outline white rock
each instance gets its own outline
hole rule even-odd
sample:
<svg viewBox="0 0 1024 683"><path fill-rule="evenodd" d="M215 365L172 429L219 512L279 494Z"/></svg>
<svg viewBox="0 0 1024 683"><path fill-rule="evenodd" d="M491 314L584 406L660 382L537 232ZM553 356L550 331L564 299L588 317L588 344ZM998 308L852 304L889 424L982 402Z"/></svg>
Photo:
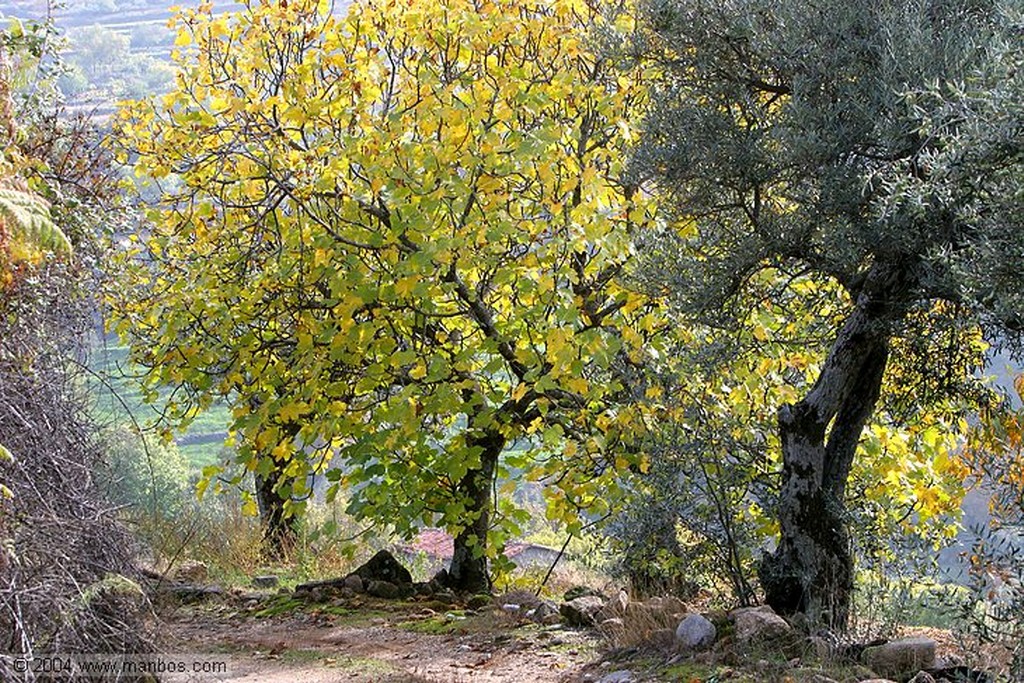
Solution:
<svg viewBox="0 0 1024 683"><path fill-rule="evenodd" d="M717 633L715 625L703 616L695 613L690 613L685 616L676 628L675 639L679 646L688 650L699 651L705 650L714 644Z"/></svg>

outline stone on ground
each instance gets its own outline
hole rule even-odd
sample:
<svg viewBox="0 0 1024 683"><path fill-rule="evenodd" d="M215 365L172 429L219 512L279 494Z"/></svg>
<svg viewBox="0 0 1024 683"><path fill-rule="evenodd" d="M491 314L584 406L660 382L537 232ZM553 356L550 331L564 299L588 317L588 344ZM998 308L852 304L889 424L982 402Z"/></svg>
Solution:
<svg viewBox="0 0 1024 683"><path fill-rule="evenodd" d="M253 587L258 588L273 588L278 586L279 580L277 576L273 575L254 576L251 582Z"/></svg>
<svg viewBox="0 0 1024 683"><path fill-rule="evenodd" d="M205 563L195 560L187 560L174 569L172 578L178 582L198 584L206 582L209 575L208 567Z"/></svg>
<svg viewBox="0 0 1024 683"><path fill-rule="evenodd" d="M558 607L553 603L545 600L540 602L532 611L532 615L528 610L527 616L535 622L548 625L559 623L560 619L560 613Z"/></svg>
<svg viewBox="0 0 1024 683"><path fill-rule="evenodd" d="M369 580L366 584L366 593L374 597L385 599L394 599L400 597L400 591L398 586L392 582L381 580Z"/></svg>
<svg viewBox="0 0 1024 683"><path fill-rule="evenodd" d="M468 609L478 610L489 606L493 603L493 599L490 595L482 594L472 596L468 601L467 604Z"/></svg>
<svg viewBox="0 0 1024 683"><path fill-rule="evenodd" d="M561 614L568 626L581 627L595 626L597 615L604 606L604 602L599 596L587 595L563 603L560 607Z"/></svg>
<svg viewBox="0 0 1024 683"><path fill-rule="evenodd" d="M768 606L735 609L728 614L735 627L735 638L738 645L746 646L769 645L793 639L795 634L791 626Z"/></svg>
<svg viewBox="0 0 1024 683"><path fill-rule="evenodd" d="M585 585L576 585L567 590L564 595L563 598L565 602L570 602L580 597L591 596L595 596L604 599L604 596L597 590Z"/></svg>
<svg viewBox="0 0 1024 683"><path fill-rule="evenodd" d="M865 648L861 656L861 662L878 674L895 678L906 678L923 669L929 669L935 667L936 641L925 637L914 637L896 640L880 645Z"/></svg>
<svg viewBox="0 0 1024 683"><path fill-rule="evenodd" d="M412 577L409 571L397 561L391 553L386 550L381 550L365 563L352 573L359 576L365 582L375 580L388 582L394 584L412 584Z"/></svg>
<svg viewBox="0 0 1024 683"><path fill-rule="evenodd" d="M700 614L690 613L678 625L675 632L675 640L679 647L691 651L702 651L713 646L718 631L713 623Z"/></svg>

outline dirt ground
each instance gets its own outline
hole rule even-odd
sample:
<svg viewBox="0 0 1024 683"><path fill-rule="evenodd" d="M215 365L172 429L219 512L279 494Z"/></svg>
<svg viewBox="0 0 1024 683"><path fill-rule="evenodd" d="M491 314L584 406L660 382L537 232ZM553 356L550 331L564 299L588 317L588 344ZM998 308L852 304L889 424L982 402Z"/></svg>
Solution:
<svg viewBox="0 0 1024 683"><path fill-rule="evenodd" d="M373 683L459 683L467 681L550 683L579 681L587 664L595 661L600 643L597 635L556 626L518 624L499 610L483 610L475 614L410 604L374 603L301 607L287 604L244 608L234 604L186 606L162 611L158 630L165 634L161 648L168 653L206 653L229 658L228 674L187 677L173 680L279 683Z"/></svg>
<svg viewBox="0 0 1024 683"><path fill-rule="evenodd" d="M225 674L191 675L165 678L170 683L336 683L459 683L479 681L493 683L590 683L621 670L633 670L632 681L730 681L736 683L800 683L827 680L849 683L875 677L861 667L841 664L824 669L809 667L798 659L776 661L756 658L727 665L695 658L665 658L665 654L634 648L616 651L596 630L577 630L558 625L540 625L518 620L494 605L473 611L429 601L395 602L361 597L328 603L305 603L288 593L256 600L235 596L196 605L175 606L158 610L159 619L154 628L161 636L161 649L166 655L183 654L226 661L229 669ZM963 660L963 647L952 640L948 630L916 629L899 635L925 635L937 641L940 657ZM971 664L999 667L998 657L977 651Z"/></svg>

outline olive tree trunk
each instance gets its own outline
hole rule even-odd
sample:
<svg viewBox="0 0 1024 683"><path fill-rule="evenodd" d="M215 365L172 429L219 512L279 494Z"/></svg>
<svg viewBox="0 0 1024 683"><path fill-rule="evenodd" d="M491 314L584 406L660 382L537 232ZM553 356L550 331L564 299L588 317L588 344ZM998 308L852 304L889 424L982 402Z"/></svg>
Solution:
<svg viewBox="0 0 1024 683"><path fill-rule="evenodd" d="M505 438L498 433L486 432L481 435L469 437L469 446L481 447L480 466L467 472L457 484L457 490L467 501L467 525L454 539L453 555L448 573L447 584L452 589L469 593L487 593L491 586L487 558L485 552L490 519L490 510L493 504L492 488L498 460L505 445Z"/></svg>
<svg viewBox="0 0 1024 683"><path fill-rule="evenodd" d="M782 485L777 513L780 526L779 543L774 553L763 557L758 574L770 606L783 616L802 612L812 622L844 630L848 618L854 573L844 499L845 490L862 430L874 411L880 394L894 323L905 314L911 275L906 263L876 263L869 271L852 312L841 327L812 389L800 402L780 407L778 418L783 460Z"/></svg>

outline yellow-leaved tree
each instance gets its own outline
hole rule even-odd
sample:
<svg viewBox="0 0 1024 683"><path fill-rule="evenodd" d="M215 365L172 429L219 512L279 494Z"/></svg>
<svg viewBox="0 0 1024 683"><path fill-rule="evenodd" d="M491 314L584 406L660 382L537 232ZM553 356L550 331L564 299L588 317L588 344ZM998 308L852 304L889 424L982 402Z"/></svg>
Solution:
<svg viewBox="0 0 1024 683"><path fill-rule="evenodd" d="M641 462L628 443L644 427L642 363L665 324L651 301L620 286L634 236L652 221L649 200L639 189L621 182L622 160L644 100L643 76L601 59L596 41L614 41L630 29L623 15L581 0L392 0L354 4L340 21L324 2L290 2L249 2L239 14L214 15L208 5L178 16L177 88L164 98L130 104L117 117L116 130L137 174L160 190L147 230L126 253L112 302L116 329L132 347L132 359L147 369L150 385L178 388L170 415L182 423L218 398L231 402L242 464L271 485L289 515L301 511L313 475L324 473L334 492L347 488L352 514L390 523L406 535L423 525L441 525L456 537L448 584L466 591L489 586L487 559L498 560L503 541L525 517L508 496L495 500L498 480L534 479L548 483L549 515L579 530L581 509L600 515L616 472Z"/></svg>

